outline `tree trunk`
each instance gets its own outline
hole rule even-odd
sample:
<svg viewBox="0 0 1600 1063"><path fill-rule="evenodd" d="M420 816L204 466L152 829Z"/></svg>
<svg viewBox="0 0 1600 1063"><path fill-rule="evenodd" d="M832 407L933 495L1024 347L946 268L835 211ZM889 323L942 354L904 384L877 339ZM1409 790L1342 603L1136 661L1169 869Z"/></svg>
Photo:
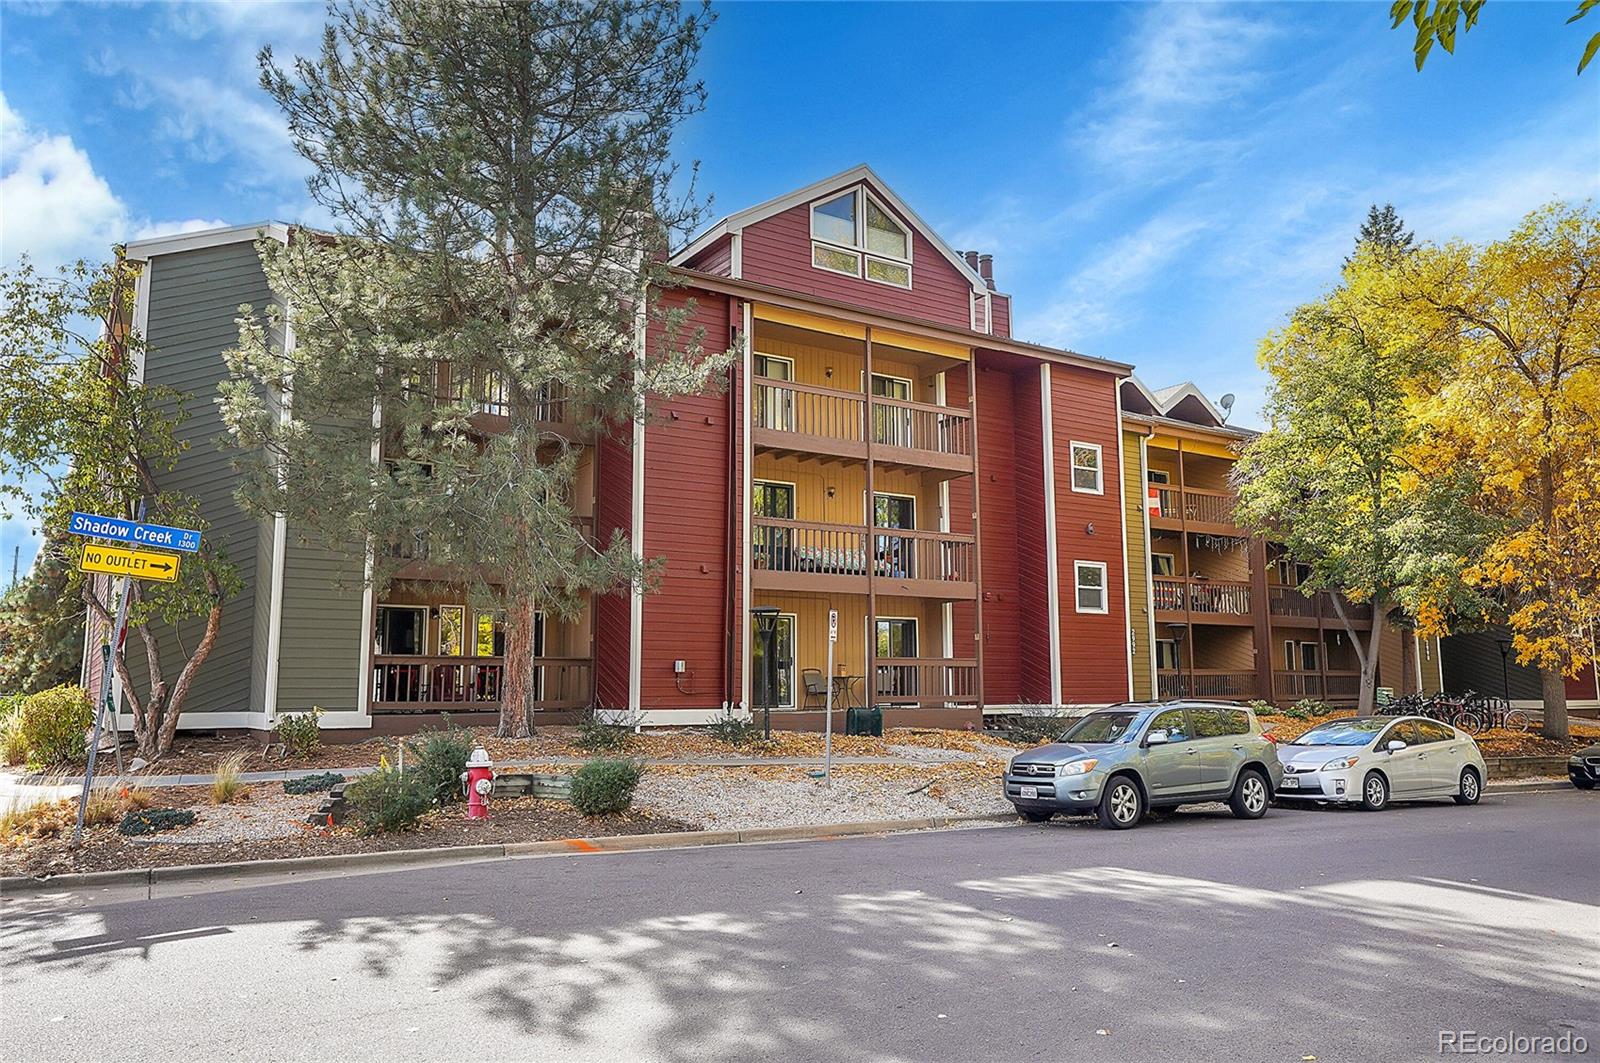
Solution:
<svg viewBox="0 0 1600 1063"><path fill-rule="evenodd" d="M530 722L534 689L533 639L535 624L535 609L530 599L508 604L506 611L504 683L497 734L501 737L525 738L531 734Z"/></svg>
<svg viewBox="0 0 1600 1063"><path fill-rule="evenodd" d="M1361 668L1358 713L1364 715L1372 714L1376 706L1376 694L1382 632L1384 623L1384 611L1378 602L1374 601L1372 626L1368 634L1368 642L1365 653L1361 655ZM1359 640L1355 632L1351 632L1352 638L1359 647Z"/></svg>
<svg viewBox="0 0 1600 1063"><path fill-rule="evenodd" d="M1559 670L1540 669L1543 705L1542 733L1546 738L1565 739L1569 737L1566 688L1563 674Z"/></svg>

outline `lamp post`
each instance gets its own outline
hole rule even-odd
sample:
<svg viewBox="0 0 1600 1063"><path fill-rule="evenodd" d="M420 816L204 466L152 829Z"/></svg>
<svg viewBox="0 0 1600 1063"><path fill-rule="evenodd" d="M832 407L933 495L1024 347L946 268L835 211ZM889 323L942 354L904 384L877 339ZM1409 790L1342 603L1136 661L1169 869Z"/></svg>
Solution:
<svg viewBox="0 0 1600 1063"><path fill-rule="evenodd" d="M1499 637L1496 641L1499 648L1502 660L1502 680L1504 707L1508 712L1510 708L1508 666L1508 660L1510 649L1512 645L1512 640Z"/></svg>
<svg viewBox="0 0 1600 1063"><path fill-rule="evenodd" d="M751 610L761 651L762 666L757 675L759 682L759 701L764 712L764 738L771 740L770 715L775 686L776 658L776 629L779 611L775 606L754 606Z"/></svg>
<svg viewBox="0 0 1600 1063"><path fill-rule="evenodd" d="M1175 643L1178 660L1179 698L1185 698L1190 696L1189 684L1185 671L1183 645L1189 626L1185 623L1168 623L1168 627L1172 634Z"/></svg>

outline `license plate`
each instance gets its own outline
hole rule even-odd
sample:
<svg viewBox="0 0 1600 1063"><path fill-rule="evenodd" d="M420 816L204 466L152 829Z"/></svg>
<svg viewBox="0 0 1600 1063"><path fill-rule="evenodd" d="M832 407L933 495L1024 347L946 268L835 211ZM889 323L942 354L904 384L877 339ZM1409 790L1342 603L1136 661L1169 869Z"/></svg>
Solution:
<svg viewBox="0 0 1600 1063"><path fill-rule="evenodd" d="M1290 776L1286 776L1282 781L1282 787L1286 789L1295 789L1299 788L1300 779Z"/></svg>
<svg viewBox="0 0 1600 1063"><path fill-rule="evenodd" d="M1022 785L1020 788L1020 796L1024 799L1038 799L1038 787L1035 785Z"/></svg>

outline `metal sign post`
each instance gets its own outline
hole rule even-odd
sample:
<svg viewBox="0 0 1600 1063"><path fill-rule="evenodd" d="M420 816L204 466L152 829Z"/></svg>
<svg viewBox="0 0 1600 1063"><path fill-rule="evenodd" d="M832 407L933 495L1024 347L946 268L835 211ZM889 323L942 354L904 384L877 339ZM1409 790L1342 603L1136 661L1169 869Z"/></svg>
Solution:
<svg viewBox="0 0 1600 1063"><path fill-rule="evenodd" d="M834 654L838 627L838 615L836 610L829 609L829 635L828 639L825 705L825 778L827 785L831 788L831 752Z"/></svg>
<svg viewBox="0 0 1600 1063"><path fill-rule="evenodd" d="M106 547L86 542L79 565L81 571L120 575L121 594L111 635L102 652L102 676L72 844L80 845L88 799L91 791L105 719L110 715L118 775L122 773L122 761L112 693L113 660L125 637L131 594L131 578L173 583L178 579L179 557L147 550ZM73 534L162 547L185 552L199 551L201 531L143 524L148 503L141 499L135 521L74 512L68 530Z"/></svg>

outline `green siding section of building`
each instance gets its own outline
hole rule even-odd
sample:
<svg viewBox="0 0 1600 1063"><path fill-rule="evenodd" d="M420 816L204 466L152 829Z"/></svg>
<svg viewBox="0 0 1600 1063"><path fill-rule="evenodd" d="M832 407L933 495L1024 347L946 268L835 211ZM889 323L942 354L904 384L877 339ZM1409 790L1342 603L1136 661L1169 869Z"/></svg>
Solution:
<svg viewBox="0 0 1600 1063"><path fill-rule="evenodd" d="M186 448L175 469L161 477L162 489L194 496L209 526L204 537L236 565L244 586L226 603L215 649L201 667L182 710L187 713L259 711L263 692L254 662L256 635L266 629L258 621L271 554L261 555L262 534L258 522L239 507L233 497L236 476L216 401L218 384L228 376L221 352L237 343L236 317L241 303L263 308L272 297L253 245L241 243L156 257L150 265L145 382L182 392L187 418L176 433ZM183 665L178 644L192 651L204 628L202 619L182 623L176 639L165 625L156 626L166 645L161 667L170 683ZM127 655L139 689L145 688L144 654L135 652Z"/></svg>
<svg viewBox="0 0 1600 1063"><path fill-rule="evenodd" d="M1152 649L1150 638L1149 562L1146 543L1146 491L1140 434L1124 430L1122 436L1123 470L1127 509L1126 521L1129 610L1133 664L1133 697L1137 702L1154 699L1152 679Z"/></svg>
<svg viewBox="0 0 1600 1063"><path fill-rule="evenodd" d="M331 711L365 710L365 705L356 703L362 687L361 664L364 566L350 554L299 542L291 527L287 542L282 604L278 712L306 711L315 706Z"/></svg>

